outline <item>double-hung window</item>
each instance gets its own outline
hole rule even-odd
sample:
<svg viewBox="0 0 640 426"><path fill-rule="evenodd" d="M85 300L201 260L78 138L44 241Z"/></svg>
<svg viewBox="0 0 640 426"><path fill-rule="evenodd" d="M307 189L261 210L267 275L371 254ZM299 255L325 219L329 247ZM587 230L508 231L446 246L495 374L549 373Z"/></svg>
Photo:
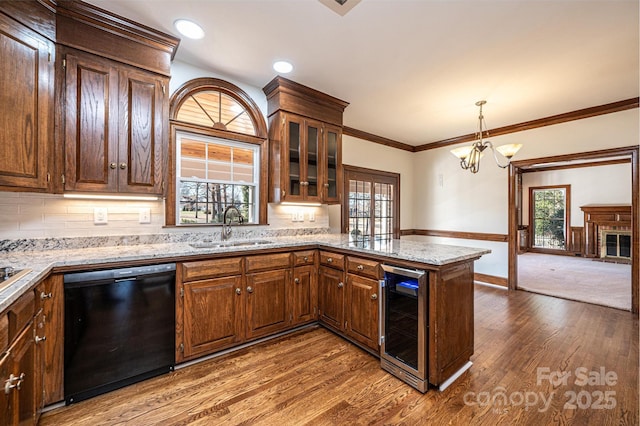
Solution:
<svg viewBox="0 0 640 426"><path fill-rule="evenodd" d="M180 154L176 172L177 180L176 184L178 201L176 215L179 224L222 224L223 214L227 206L234 205L240 210L245 223L258 223L259 179L259 146L240 142L182 132L177 132L177 150Z"/></svg>

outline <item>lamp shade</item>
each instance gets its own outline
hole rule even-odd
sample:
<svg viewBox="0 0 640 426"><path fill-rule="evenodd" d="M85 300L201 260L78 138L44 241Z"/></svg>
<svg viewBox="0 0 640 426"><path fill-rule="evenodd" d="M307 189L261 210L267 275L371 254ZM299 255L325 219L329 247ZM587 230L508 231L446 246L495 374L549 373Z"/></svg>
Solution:
<svg viewBox="0 0 640 426"><path fill-rule="evenodd" d="M522 146L522 144L505 144L507 145L503 145L496 147L496 150L502 155L508 159L512 158L519 150Z"/></svg>
<svg viewBox="0 0 640 426"><path fill-rule="evenodd" d="M466 159L470 154L473 148L473 145L468 145L470 146L465 146L456 148L451 150L450 152L458 158L462 160Z"/></svg>

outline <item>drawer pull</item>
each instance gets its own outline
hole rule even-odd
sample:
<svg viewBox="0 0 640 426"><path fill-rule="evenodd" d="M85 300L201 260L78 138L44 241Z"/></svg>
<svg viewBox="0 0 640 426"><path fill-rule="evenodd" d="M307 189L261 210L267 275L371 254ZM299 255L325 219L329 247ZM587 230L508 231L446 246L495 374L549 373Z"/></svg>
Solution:
<svg viewBox="0 0 640 426"><path fill-rule="evenodd" d="M377 300L378 298L377 293L376 295L375 293L371 295L371 299L373 300Z"/></svg>
<svg viewBox="0 0 640 426"><path fill-rule="evenodd" d="M364 266L362 265L358 265L357 268L358 271L360 271L364 270Z"/></svg>
<svg viewBox="0 0 640 426"><path fill-rule="evenodd" d="M115 169L117 168L117 164L115 162L111 162L109 165L109 166L111 169Z"/></svg>
<svg viewBox="0 0 640 426"><path fill-rule="evenodd" d="M327 259L328 264L329 263L333 263L333 259L330 257L328 258Z"/></svg>
<svg viewBox="0 0 640 426"><path fill-rule="evenodd" d="M344 283L343 282L339 282L338 284L338 288L342 288L344 287Z"/></svg>
<svg viewBox="0 0 640 426"><path fill-rule="evenodd" d="M304 256L303 260L305 261L303 262L308 262L308 257L306 256Z"/></svg>
<svg viewBox="0 0 640 426"><path fill-rule="evenodd" d="M240 288L236 288L235 291L235 292L237 295L241 295L241 290Z"/></svg>
<svg viewBox="0 0 640 426"><path fill-rule="evenodd" d="M249 293L253 293L253 288L250 286L247 287L247 292Z"/></svg>
<svg viewBox="0 0 640 426"><path fill-rule="evenodd" d="M297 285L298 284L300 283L300 279L299 278L295 278L294 281Z"/></svg>
<svg viewBox="0 0 640 426"><path fill-rule="evenodd" d="M125 170L127 168L127 164L123 162L119 164L120 168L120 169Z"/></svg>
<svg viewBox="0 0 640 426"><path fill-rule="evenodd" d="M36 344L43 341L46 341L46 336L40 337L36 335L34 340Z"/></svg>
<svg viewBox="0 0 640 426"><path fill-rule="evenodd" d="M43 300L52 298L52 294L50 291L49 293L41 292L40 296L41 300Z"/></svg>

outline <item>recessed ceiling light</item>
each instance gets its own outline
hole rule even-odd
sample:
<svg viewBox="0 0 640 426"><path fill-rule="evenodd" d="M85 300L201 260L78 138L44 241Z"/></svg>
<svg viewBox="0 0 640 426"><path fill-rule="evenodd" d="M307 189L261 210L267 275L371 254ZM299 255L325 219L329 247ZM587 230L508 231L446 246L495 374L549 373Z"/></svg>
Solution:
<svg viewBox="0 0 640 426"><path fill-rule="evenodd" d="M276 72L285 74L291 72L293 68L292 64L286 61L278 61L273 64L273 68Z"/></svg>
<svg viewBox="0 0 640 426"><path fill-rule="evenodd" d="M174 22L175 27L179 33L186 37L193 39L202 39L204 36L204 30L196 23L192 21L184 19L179 19Z"/></svg>

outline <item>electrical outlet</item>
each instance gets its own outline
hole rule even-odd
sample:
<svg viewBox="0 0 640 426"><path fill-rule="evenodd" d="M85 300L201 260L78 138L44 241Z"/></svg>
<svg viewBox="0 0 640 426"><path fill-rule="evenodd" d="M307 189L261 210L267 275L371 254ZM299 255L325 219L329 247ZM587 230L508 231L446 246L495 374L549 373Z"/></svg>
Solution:
<svg viewBox="0 0 640 426"><path fill-rule="evenodd" d="M314 222L315 220L315 211L310 211L308 215L308 219L310 222Z"/></svg>
<svg viewBox="0 0 640 426"><path fill-rule="evenodd" d="M94 224L107 224L108 222L108 217L107 208L101 207L98 207L94 208Z"/></svg>
<svg viewBox="0 0 640 426"><path fill-rule="evenodd" d="M301 210L297 212L297 221L300 222L304 222L304 212L305 211Z"/></svg>
<svg viewBox="0 0 640 426"><path fill-rule="evenodd" d="M150 213L151 215L150 208L140 208L139 211L139 223L142 224L147 224L151 223L151 220Z"/></svg>

